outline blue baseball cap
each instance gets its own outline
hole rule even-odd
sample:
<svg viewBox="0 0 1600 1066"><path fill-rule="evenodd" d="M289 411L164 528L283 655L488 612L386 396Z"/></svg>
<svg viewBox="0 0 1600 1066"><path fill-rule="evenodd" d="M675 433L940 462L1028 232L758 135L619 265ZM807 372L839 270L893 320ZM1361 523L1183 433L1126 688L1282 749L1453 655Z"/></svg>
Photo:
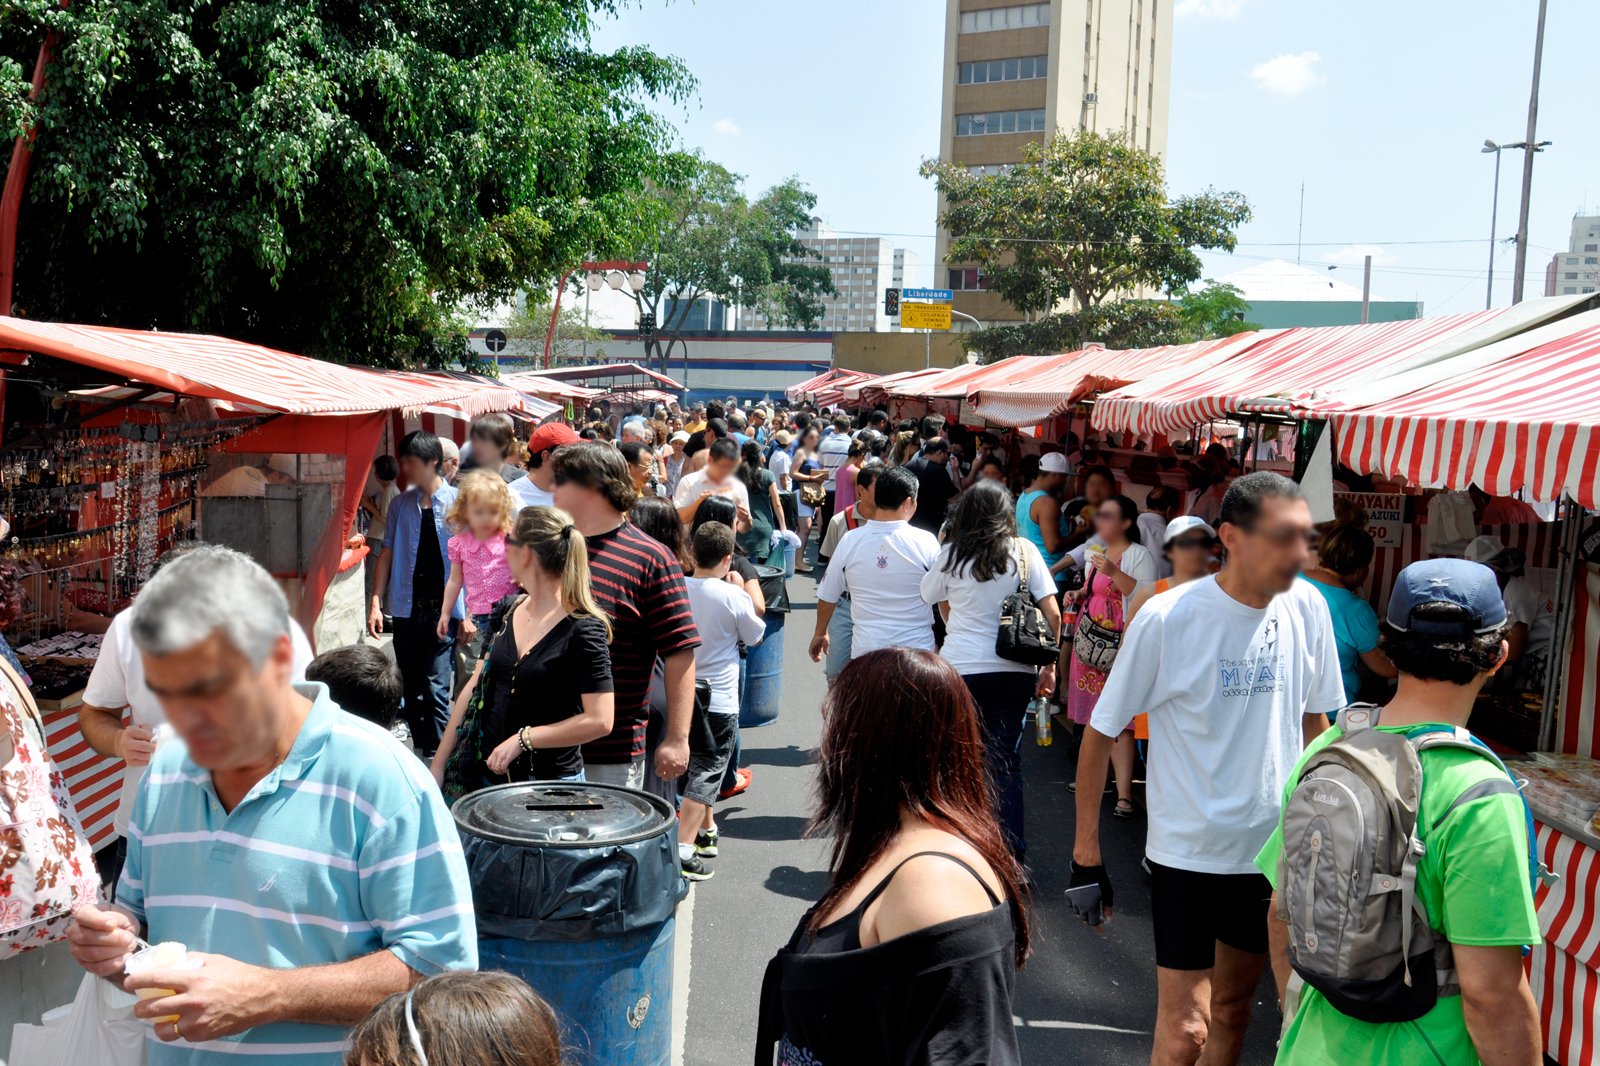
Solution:
<svg viewBox="0 0 1600 1066"><path fill-rule="evenodd" d="M1492 631L1505 624L1508 616L1494 570L1480 563L1456 558L1440 558L1415 562L1405 567L1397 577L1386 613L1387 622L1397 630L1435 636L1461 638ZM1464 617L1447 619L1414 617L1417 609L1429 604L1453 604L1464 609Z"/></svg>

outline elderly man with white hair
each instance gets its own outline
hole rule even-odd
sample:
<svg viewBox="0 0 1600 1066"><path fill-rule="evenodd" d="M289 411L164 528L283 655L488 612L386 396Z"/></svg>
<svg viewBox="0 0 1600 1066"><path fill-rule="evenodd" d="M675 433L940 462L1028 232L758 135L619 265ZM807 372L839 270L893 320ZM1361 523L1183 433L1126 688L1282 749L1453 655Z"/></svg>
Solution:
<svg viewBox="0 0 1600 1066"><path fill-rule="evenodd" d="M332 1066L341 1062L349 1028L383 998L439 971L476 968L477 946L470 885L455 828L427 770L386 731L340 710L324 685L291 683L293 653L286 600L268 573L247 557L228 549L206 546L173 561L150 580L132 606L131 634L143 658L145 679L182 743L164 744L155 754L130 818L128 852L114 907L79 907L69 934L73 954L88 972L119 976L137 938L185 944L197 968L160 967L126 978L127 989L172 989L175 995L141 1001L134 1013L153 1024L147 1036L150 1066L208 1066L239 1061L238 1055L273 1056L275 1061Z"/></svg>

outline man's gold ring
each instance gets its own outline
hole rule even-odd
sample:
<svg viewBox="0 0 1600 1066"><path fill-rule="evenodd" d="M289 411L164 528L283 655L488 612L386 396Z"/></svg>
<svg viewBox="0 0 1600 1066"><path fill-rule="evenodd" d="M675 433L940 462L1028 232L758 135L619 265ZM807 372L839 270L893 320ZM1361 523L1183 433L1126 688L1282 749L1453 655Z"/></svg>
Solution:
<svg viewBox="0 0 1600 1066"><path fill-rule="evenodd" d="M179 1019L172 1022L173 1031L175 1039L183 1039L183 1035L181 1031Z"/></svg>

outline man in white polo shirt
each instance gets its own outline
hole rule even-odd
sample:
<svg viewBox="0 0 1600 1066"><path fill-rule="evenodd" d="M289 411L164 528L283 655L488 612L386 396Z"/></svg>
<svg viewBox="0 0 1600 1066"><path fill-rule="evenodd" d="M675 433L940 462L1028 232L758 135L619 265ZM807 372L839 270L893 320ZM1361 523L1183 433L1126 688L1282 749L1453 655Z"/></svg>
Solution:
<svg viewBox="0 0 1600 1066"><path fill-rule="evenodd" d="M852 618L852 659L887 646L931 650L935 648L932 612L921 596L921 579L934 565L940 550L936 536L910 525L909 520L915 510L919 483L915 475L901 466L882 471L873 486L876 517L848 533L841 539L818 590L815 632L809 648L812 659L820 662L829 650L828 624L843 594L850 594Z"/></svg>

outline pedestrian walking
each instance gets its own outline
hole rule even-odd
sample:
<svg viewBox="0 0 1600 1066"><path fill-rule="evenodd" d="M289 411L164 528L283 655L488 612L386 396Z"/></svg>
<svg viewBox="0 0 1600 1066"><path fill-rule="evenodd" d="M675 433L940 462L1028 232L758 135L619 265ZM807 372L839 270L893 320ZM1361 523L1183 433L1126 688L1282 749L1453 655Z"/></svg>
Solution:
<svg viewBox="0 0 1600 1066"><path fill-rule="evenodd" d="M324 652L309 663L305 670L305 680L323 684L328 687L330 697L342 710L390 730L398 718L403 700L404 680L396 664L380 649L370 644L358 643Z"/></svg>
<svg viewBox="0 0 1600 1066"><path fill-rule="evenodd" d="M916 507L918 479L905 468L890 468L879 475L873 486L876 517L843 537L818 588L815 629L809 650L812 660L820 663L829 650L829 621L843 594L850 594L852 619L852 658L886 647L901 647L931 650L935 647L932 612L921 596L921 580L937 560L940 545L934 535L909 524Z"/></svg>
<svg viewBox="0 0 1600 1066"><path fill-rule="evenodd" d="M904 467L915 475L919 483L916 509L911 518L912 525L935 535L939 533L947 516L949 505L958 491L948 469L950 446L948 440L942 437L935 437L925 442L919 455Z"/></svg>
<svg viewBox="0 0 1600 1066"><path fill-rule="evenodd" d="M834 516L820 545L819 557L830 560L844 535L872 519L877 514L873 495L877 477L885 468L880 464L862 468L857 477L858 494L855 506ZM831 685L851 659L853 643L853 621L850 594L846 590L840 594L828 624L829 646L824 662L824 677Z"/></svg>
<svg viewBox="0 0 1600 1066"><path fill-rule="evenodd" d="M1084 587L1069 595L1077 617L1073 633L1073 652L1069 660L1065 705L1069 719L1081 728L1088 725L1114 662L1124 633L1130 602L1137 592L1155 582L1155 565L1153 555L1139 543L1138 508L1127 496L1110 496L1095 512L1096 539L1090 543L1086 554L1087 572ZM1117 796L1113 816L1130 819L1136 811L1132 798L1133 769L1137 753L1131 729L1118 736L1111 754Z"/></svg>
<svg viewBox="0 0 1600 1066"><path fill-rule="evenodd" d="M1343 696L1330 618L1319 596L1296 579L1307 558L1313 529L1309 507L1298 484L1273 473L1258 472L1234 481L1224 501L1221 534L1228 561L1219 575L1192 581L1149 601L1128 627L1081 743L1076 784L1077 824L1069 899L1085 919L1095 924L1112 911L1111 887L1099 846L1099 819L1108 761L1115 741L1139 712L1149 712L1148 845L1159 1001L1152 1064L1168 1064L1236 1063L1267 954L1267 902L1271 889L1253 862L1277 821L1276 803L1307 738L1321 733Z"/></svg>
<svg viewBox="0 0 1600 1066"><path fill-rule="evenodd" d="M819 512L825 499L824 481L826 476L817 454L818 432L813 425L801 432L789 477L796 487L797 501L799 549L796 572L809 573L811 568L806 561L810 535L815 517ZM825 532L827 526L820 523L820 529Z"/></svg>
<svg viewBox="0 0 1600 1066"><path fill-rule="evenodd" d="M1318 543L1316 566L1307 569L1302 578L1322 597L1329 609L1339 658L1345 705L1359 700L1362 681L1360 667L1364 666L1379 677L1390 678L1396 676L1394 668L1380 648L1380 630L1376 612L1359 590L1366 584L1375 550L1374 538L1360 525L1338 524L1324 531Z"/></svg>
<svg viewBox="0 0 1600 1066"><path fill-rule="evenodd" d="M1540 1019L1524 967L1524 948L1541 940L1530 859L1532 818L1505 765L1466 729L1477 695L1508 660L1509 619L1492 571L1466 560L1436 559L1411 564L1399 574L1386 611L1381 648L1400 676L1395 697L1381 709L1359 704L1310 745L1290 775L1278 824L1256 861L1273 887L1273 965L1288 1019L1276 1061L1281 1066L1340 1063L1536 1064L1542 1060ZM1331 778L1378 814L1373 824L1360 821L1360 808L1330 808L1323 798ZM1392 786L1346 771L1347 757L1389 768ZM1385 877L1403 882L1402 891L1388 894L1370 888ZM1353 861L1334 879L1320 872L1340 858ZM1329 933L1334 955L1318 946L1320 933ZM1406 810L1405 823L1389 812Z"/></svg>
<svg viewBox="0 0 1600 1066"><path fill-rule="evenodd" d="M626 521L636 495L619 452L608 445L590 442L563 447L553 458L558 503L585 537L594 598L611 623L615 718L610 735L586 745L582 754L587 780L636 788L643 784L650 676L658 657L663 662L668 708L666 728L654 760L659 777L671 781L686 770L695 677L693 651L698 641L679 562L667 549Z"/></svg>
<svg viewBox="0 0 1600 1066"><path fill-rule="evenodd" d="M998 482L980 481L967 490L958 502L938 561L921 580L922 600L942 611L947 629L941 655L959 672L978 709L983 730L986 767L995 789L997 812L1007 843L1020 864L1026 860L1020 747L1028 706L1034 695L1054 692L1055 664L1040 668L1002 658L996 653L996 640L1006 599L1023 588L1041 609L1053 636L1060 641L1061 615L1053 581L1036 547L1016 534L1015 505L1010 493Z"/></svg>
<svg viewBox="0 0 1600 1066"><path fill-rule="evenodd" d="M774 475L763 466L760 445L752 439L741 446L741 463L736 474L746 489L751 528L738 534L739 545L745 555L757 564L770 565L775 551L782 552L782 541L774 542L774 534L787 530ZM777 566L784 562L780 557Z"/></svg>
<svg viewBox="0 0 1600 1066"><path fill-rule="evenodd" d="M1052 574L1059 592L1066 587L1068 565L1063 562L1068 545L1062 526L1060 496L1068 470L1067 458L1059 452L1050 452L1038 458L1035 465L1025 459L1022 468L1026 489L1018 499L1016 515L1019 532L1039 550Z"/></svg>
<svg viewBox="0 0 1600 1066"><path fill-rule="evenodd" d="M507 536L515 521L514 499L504 479L487 470L475 470L463 476L446 519L456 532L447 541L446 552L451 564L450 575L444 591L444 604L452 605L464 594L466 617L460 620L460 637L469 647L468 667L478 658L491 610L502 599L516 590L516 582L508 566L506 555ZM449 635L451 623L449 607L441 607L435 630L442 640Z"/></svg>
<svg viewBox="0 0 1600 1066"><path fill-rule="evenodd" d="M527 983L510 974L494 972L440 974L425 979L406 992L392 994L377 1005L353 1030L343 1066L561 1066L564 1060L562 1028L554 1011Z"/></svg>
<svg viewBox="0 0 1600 1066"><path fill-rule="evenodd" d="M102 977L120 973L137 940L180 942L205 962L199 969L154 969L125 979L128 990L171 989L176 994L140 1001L134 1016L153 1022L147 1049L150 1066L209 1066L256 1054L314 1066L341 1063L348 1030L385 996L409 988L422 975L478 965L471 888L450 815L428 776L386 730L340 711L321 684L292 684L288 609L282 593L266 570L236 551L208 546L179 558L156 574L135 599L131 632L144 658L145 676L181 742L157 750L131 815L128 854L113 907L80 906L69 934L74 956L85 969Z"/></svg>
<svg viewBox="0 0 1600 1066"><path fill-rule="evenodd" d="M386 535L377 565L368 621L369 633L375 638L383 631L385 597L394 628L394 652L406 681L404 713L414 746L424 759L431 758L449 715L454 645L466 608L461 595L447 602L444 595L450 564L446 549L450 535L447 516L456 499L456 490L442 476L443 451L439 438L421 429L404 436L399 447L401 468L410 487L391 504ZM442 613L450 620L442 637L437 627Z"/></svg>
<svg viewBox="0 0 1600 1066"><path fill-rule="evenodd" d="M690 438L687 432L680 430L671 434L666 447L661 454L660 459L665 477L664 484L666 495L670 497L675 491L683 475L685 460L684 448Z"/></svg>
<svg viewBox="0 0 1600 1066"><path fill-rule="evenodd" d="M469 458L463 469L463 474L476 470L488 471L502 478L503 482L508 484L524 478L526 473L511 461L516 445L515 428L510 416L500 411L477 416L469 427Z"/></svg>
<svg viewBox="0 0 1600 1066"><path fill-rule="evenodd" d="M817 457L824 475L822 483L824 494L817 524L819 529L825 530L837 508L837 472L845 465L851 442L850 432L851 424L849 417L841 413L835 416L831 423L831 433L821 439L817 453Z"/></svg>
<svg viewBox="0 0 1600 1066"><path fill-rule="evenodd" d="M554 477L552 457L559 448L578 442L581 438L571 427L562 422L555 421L542 424L534 430L527 444L528 460L526 477L512 482L511 491L517 499L518 509L529 506L554 506Z"/></svg>
<svg viewBox="0 0 1600 1066"><path fill-rule="evenodd" d="M695 509L701 501L711 496L722 495L731 497L742 512L740 529L748 528L751 503L749 489L737 475L740 463L740 448L730 439L716 441L707 452L707 459L701 469L687 474L681 479L673 497L683 519L687 523L693 520Z"/></svg>
<svg viewBox="0 0 1600 1066"><path fill-rule="evenodd" d="M502 599L487 622L484 654L456 702L449 727L431 766L436 781L445 782L453 751L466 744L456 765L467 792L506 780L584 780L584 764L579 745L610 735L615 720L609 622L593 597L587 548L570 516L557 508L525 508L508 539L507 559L523 595Z"/></svg>
<svg viewBox="0 0 1600 1066"><path fill-rule="evenodd" d="M756 1061L794 1063L1019 1063L1012 1000L1016 971L1029 954L1029 927L1019 869L1008 850L993 810L977 710L954 668L931 652L889 647L855 659L828 694L818 755L818 803L812 831L833 841L828 890L800 921L787 946L769 963L762 989Z"/></svg>
<svg viewBox="0 0 1600 1066"><path fill-rule="evenodd" d="M655 496L664 494L657 462L652 448L642 441L632 440L619 444L619 450L627 465L636 493L640 496Z"/></svg>

